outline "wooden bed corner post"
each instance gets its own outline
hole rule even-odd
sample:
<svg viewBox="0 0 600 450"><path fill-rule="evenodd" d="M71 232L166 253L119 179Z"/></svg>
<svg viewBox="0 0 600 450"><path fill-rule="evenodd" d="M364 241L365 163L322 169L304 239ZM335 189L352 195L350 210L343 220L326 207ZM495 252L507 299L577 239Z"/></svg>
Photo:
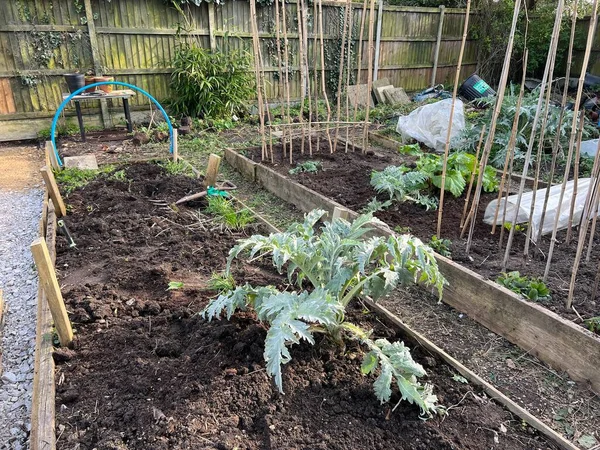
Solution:
<svg viewBox="0 0 600 450"><path fill-rule="evenodd" d="M51 167L53 169L59 170L61 166L59 166L54 147L51 141L46 141L45 146L45 164L47 167Z"/></svg>
<svg viewBox="0 0 600 450"><path fill-rule="evenodd" d="M44 238L37 238L31 245L31 250L38 273L40 285L44 292L53 318L60 342L61 346L68 347L71 343L73 339L73 333L70 321L67 314L63 298L60 289L53 264Z"/></svg>
<svg viewBox="0 0 600 450"><path fill-rule="evenodd" d="M205 176L204 183L203 183L205 187L212 186L216 186L217 177L221 160L220 156L213 154L212 153L209 157L207 168Z"/></svg>
<svg viewBox="0 0 600 450"><path fill-rule="evenodd" d="M41 173L50 197L53 203L57 217L62 217L66 215L66 208L61 195L52 171L48 167L44 167L40 169Z"/></svg>

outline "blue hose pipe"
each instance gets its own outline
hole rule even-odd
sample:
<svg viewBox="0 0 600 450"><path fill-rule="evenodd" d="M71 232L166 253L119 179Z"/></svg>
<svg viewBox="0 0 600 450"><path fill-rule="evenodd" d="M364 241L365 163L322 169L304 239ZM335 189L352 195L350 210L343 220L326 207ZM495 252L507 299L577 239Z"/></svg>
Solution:
<svg viewBox="0 0 600 450"><path fill-rule="evenodd" d="M116 81L104 81L87 85L70 94L60 105L53 118L51 129L51 140L54 152L59 165L59 167L63 165L57 150L55 138L55 133L57 124L60 114L73 97L90 88L103 85L117 85L126 87L143 94L151 100L162 113L169 128L170 142L170 153L173 153L174 149L174 136L173 127L169 117L165 110L155 98L143 89L128 83ZM104 97L89 97L101 99Z"/></svg>

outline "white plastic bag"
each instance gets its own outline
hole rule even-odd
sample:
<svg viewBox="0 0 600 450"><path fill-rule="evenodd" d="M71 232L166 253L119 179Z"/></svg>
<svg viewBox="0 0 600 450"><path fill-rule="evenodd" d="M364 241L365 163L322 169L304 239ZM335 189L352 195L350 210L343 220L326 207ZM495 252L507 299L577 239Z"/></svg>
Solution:
<svg viewBox="0 0 600 450"><path fill-rule="evenodd" d="M445 147L446 140L452 102L452 99L446 99L439 102L422 106L413 111L408 115L399 118L396 131L401 134L404 138L409 137L414 139L439 152L443 152ZM457 99L455 105L451 135L451 142L462 132L465 126L464 110L462 101Z"/></svg>
<svg viewBox="0 0 600 450"><path fill-rule="evenodd" d="M542 230L542 236L552 232L557 211L561 188L561 184L550 187L550 193ZM577 192L573 217L573 226L577 226L580 222L590 183L590 178L583 178L578 180ZM546 188L537 190L532 219L532 240L537 242L541 216L546 194ZM572 180L567 182L560 210L560 217L558 223L558 230L567 228L574 183ZM502 219L505 201L508 201L505 222L511 223L515 219L517 195L513 195L506 198L502 198L499 203L499 210L496 225L502 225ZM523 193L516 223L524 223L528 222L533 195L533 191ZM484 222L492 226L498 200L493 200L488 205L484 214Z"/></svg>

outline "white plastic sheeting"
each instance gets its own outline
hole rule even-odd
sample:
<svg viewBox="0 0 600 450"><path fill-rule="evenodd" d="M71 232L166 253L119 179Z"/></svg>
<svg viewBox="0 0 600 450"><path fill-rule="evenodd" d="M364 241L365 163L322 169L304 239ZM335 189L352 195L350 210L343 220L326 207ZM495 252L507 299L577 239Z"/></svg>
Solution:
<svg viewBox="0 0 600 450"><path fill-rule="evenodd" d="M599 139L594 139L592 140L582 141L581 143L580 150L580 154L582 155L586 155L593 158L596 155L598 148Z"/></svg>
<svg viewBox="0 0 600 450"><path fill-rule="evenodd" d="M552 232L556 215L558 211L558 207L561 185L557 185L550 188L550 193L542 230L542 236ZM590 185L590 178L583 178L578 180L577 193L574 209L573 222L574 227L579 224ZM562 202L558 224L558 230L567 228L574 183L573 180L567 182ZM535 201L532 223L532 240L537 241L542 211L546 194L546 188L537 191ZM507 206L505 222L513 223L516 213L517 194L500 200L498 217L496 224L501 226L505 200L508 202ZM516 223L525 223L529 221L530 210L533 198L533 191L523 193ZM484 222L492 226L498 200L493 200L486 208L484 215Z"/></svg>
<svg viewBox="0 0 600 450"><path fill-rule="evenodd" d="M450 117L450 112L452 103L452 99L446 99L435 103L422 106L413 111L408 115L399 118L396 131L405 138L409 137L414 139L439 152L444 151ZM451 135L451 141L459 136L465 127L465 122L463 102L457 98L455 105Z"/></svg>

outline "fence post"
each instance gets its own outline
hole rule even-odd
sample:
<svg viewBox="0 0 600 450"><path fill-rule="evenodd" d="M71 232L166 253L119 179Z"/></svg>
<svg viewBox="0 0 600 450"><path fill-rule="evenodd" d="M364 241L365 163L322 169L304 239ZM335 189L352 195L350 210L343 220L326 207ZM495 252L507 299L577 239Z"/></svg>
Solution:
<svg viewBox="0 0 600 450"><path fill-rule="evenodd" d="M445 10L445 6L440 4L439 9L440 9L438 26L437 35L436 46L434 52L434 58L432 74L431 81L431 87L435 86L436 82L437 71L439 55L441 43Z"/></svg>
<svg viewBox="0 0 600 450"><path fill-rule="evenodd" d="M94 20L94 16L91 4L91 0L84 0L84 4L91 49L92 56L95 74L98 76L104 75L102 69L101 61L98 48L98 44ZM112 120L108 108L106 99L100 99L102 121L105 128L112 127Z"/></svg>
<svg viewBox="0 0 600 450"><path fill-rule="evenodd" d="M213 53L216 49L215 26L215 9L216 7L214 2L207 2L208 11L208 15L209 37L210 48Z"/></svg>
<svg viewBox="0 0 600 450"><path fill-rule="evenodd" d="M383 0L379 0L378 9L377 23L376 36L376 43L374 63L374 72L373 79L376 80L378 79L378 75L380 54L382 27L383 5Z"/></svg>

